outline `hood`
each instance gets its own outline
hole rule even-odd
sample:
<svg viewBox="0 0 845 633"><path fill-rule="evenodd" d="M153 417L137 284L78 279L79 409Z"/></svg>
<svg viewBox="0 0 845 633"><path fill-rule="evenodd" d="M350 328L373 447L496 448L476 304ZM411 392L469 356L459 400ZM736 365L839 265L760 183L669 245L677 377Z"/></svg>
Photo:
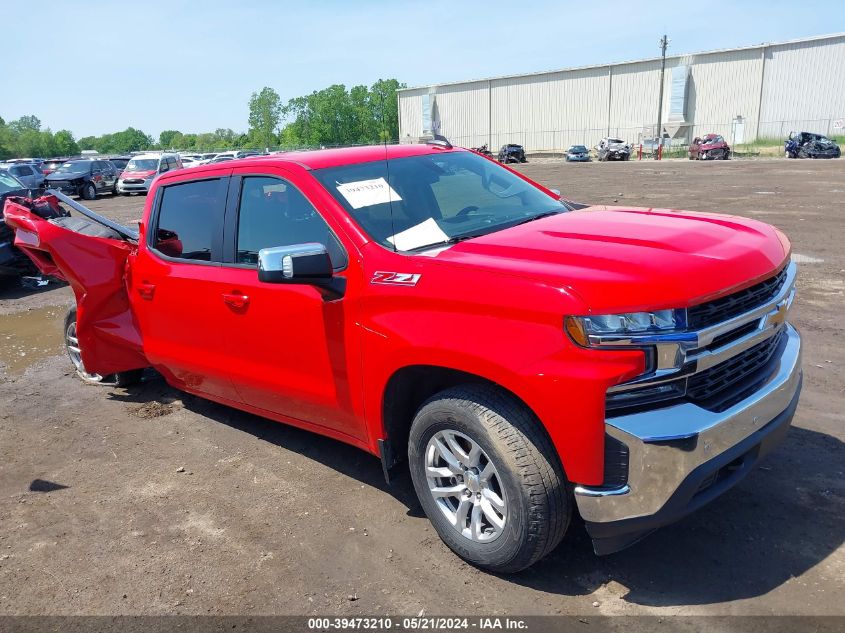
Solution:
<svg viewBox="0 0 845 633"><path fill-rule="evenodd" d="M702 150L706 150L723 148L727 147L727 143L724 141L719 141L717 142L703 142L698 146Z"/></svg>
<svg viewBox="0 0 845 633"><path fill-rule="evenodd" d="M435 256L434 260L485 268L498 273L527 277L542 284L567 290L584 301L584 312L601 313L688 307L750 286L771 275L788 257L789 243L783 234L765 223L732 216L668 210L602 207L588 207L582 210L560 214L459 243Z"/></svg>
<svg viewBox="0 0 845 633"><path fill-rule="evenodd" d="M153 170L134 170L130 171L126 169L124 169L121 174L121 178L127 179L132 178L145 179L155 175L157 171Z"/></svg>
<svg viewBox="0 0 845 633"><path fill-rule="evenodd" d="M46 176L46 181L62 181L71 180L83 177L91 173L87 171L74 171L72 172L54 172Z"/></svg>

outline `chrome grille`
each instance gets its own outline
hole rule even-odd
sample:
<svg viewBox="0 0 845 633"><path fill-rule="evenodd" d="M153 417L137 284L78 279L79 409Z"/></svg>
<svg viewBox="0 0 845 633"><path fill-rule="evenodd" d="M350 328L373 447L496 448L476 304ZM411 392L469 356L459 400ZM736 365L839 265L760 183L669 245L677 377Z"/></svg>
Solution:
<svg viewBox="0 0 845 633"><path fill-rule="evenodd" d="M768 301L779 292L786 280L788 266L784 266L780 272L774 276L744 290L689 308L687 314L687 324L690 329L700 329L719 323L748 311Z"/></svg>

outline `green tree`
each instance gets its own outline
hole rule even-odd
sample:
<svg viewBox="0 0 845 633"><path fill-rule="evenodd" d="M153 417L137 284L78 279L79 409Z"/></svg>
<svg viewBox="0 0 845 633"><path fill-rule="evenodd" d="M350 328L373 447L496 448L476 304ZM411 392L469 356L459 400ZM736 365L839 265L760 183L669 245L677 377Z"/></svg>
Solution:
<svg viewBox="0 0 845 633"><path fill-rule="evenodd" d="M90 150L95 149L95 145L97 141L97 138L93 136L88 136L80 138L77 143L80 150Z"/></svg>
<svg viewBox="0 0 845 633"><path fill-rule="evenodd" d="M17 137L14 149L15 155L19 157L38 157L46 154L44 146L44 140L41 132L30 128L26 128L21 131Z"/></svg>
<svg viewBox="0 0 845 633"><path fill-rule="evenodd" d="M265 148L275 144L275 134L280 122L282 106L280 97L273 88L265 87L259 92L253 93L249 102L249 116L250 136L258 140Z"/></svg>
<svg viewBox="0 0 845 633"><path fill-rule="evenodd" d="M177 147L173 140L178 137L182 137L182 133L176 130L165 130L160 133L159 138L159 144L163 150L165 149Z"/></svg>
<svg viewBox="0 0 845 633"><path fill-rule="evenodd" d="M407 85L399 82L395 79L378 80L370 89L371 97L374 107L374 116L379 125L379 140L384 142L391 141L397 141L399 137L399 117L397 91Z"/></svg>
<svg viewBox="0 0 845 633"><path fill-rule="evenodd" d="M127 153L129 152L148 149L153 145L153 138L141 131L130 126L125 130L112 135L109 143L103 144L103 148L98 151L105 152Z"/></svg>
<svg viewBox="0 0 845 633"><path fill-rule="evenodd" d="M11 148L9 142L10 133L4 119L0 116L0 160L4 160L11 157Z"/></svg>
<svg viewBox="0 0 845 633"><path fill-rule="evenodd" d="M77 154L80 152L80 148L70 131L66 130L60 130L55 133L53 138L55 149L55 155L62 156L72 156Z"/></svg>
<svg viewBox="0 0 845 633"><path fill-rule="evenodd" d="M398 140L398 108L396 91L405 86L394 79L379 80L369 88L365 86L353 86L348 92L343 85L334 85L306 96L289 100L282 110L286 123L279 135L281 144L290 147L372 143Z"/></svg>
<svg viewBox="0 0 845 633"><path fill-rule="evenodd" d="M41 122L39 118L33 115L25 115L14 121L12 121L8 124L10 129L14 132L19 134L25 131L39 131L41 127Z"/></svg>

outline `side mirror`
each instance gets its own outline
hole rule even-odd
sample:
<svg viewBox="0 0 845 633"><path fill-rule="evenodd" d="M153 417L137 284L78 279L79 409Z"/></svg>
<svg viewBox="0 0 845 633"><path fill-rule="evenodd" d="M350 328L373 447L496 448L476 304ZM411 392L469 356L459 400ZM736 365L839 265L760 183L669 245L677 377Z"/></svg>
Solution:
<svg viewBox="0 0 845 633"><path fill-rule="evenodd" d="M258 281L273 283L315 284L322 280L332 279L333 269L330 257L325 245L317 243L305 243L290 246L274 247L261 249L258 254Z"/></svg>

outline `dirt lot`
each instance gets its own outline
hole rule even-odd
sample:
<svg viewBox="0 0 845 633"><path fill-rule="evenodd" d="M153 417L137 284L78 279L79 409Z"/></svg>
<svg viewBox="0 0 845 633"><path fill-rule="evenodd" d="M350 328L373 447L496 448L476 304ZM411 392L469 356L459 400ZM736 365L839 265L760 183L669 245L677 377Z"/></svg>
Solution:
<svg viewBox="0 0 845 633"><path fill-rule="evenodd" d="M778 225L791 237L800 267L798 304L793 318L805 336L805 389L788 441L738 487L696 514L621 553L601 558L594 556L582 525L575 524L565 542L543 562L515 577L493 577L464 564L443 546L421 513L406 475L388 489L376 459L339 443L175 392L154 376L131 391L82 386L61 351L60 320L72 296L67 288L0 290L0 364L6 367L0 383L0 613L55 614L181 613L204 614L434 614L845 614L842 591L845 574L845 450L845 349L841 316L845 307L845 161L764 161L573 164L539 160L523 167L527 174L575 199L600 203L712 210L758 218ZM140 216L144 198L104 198L90 205L124 222Z"/></svg>

